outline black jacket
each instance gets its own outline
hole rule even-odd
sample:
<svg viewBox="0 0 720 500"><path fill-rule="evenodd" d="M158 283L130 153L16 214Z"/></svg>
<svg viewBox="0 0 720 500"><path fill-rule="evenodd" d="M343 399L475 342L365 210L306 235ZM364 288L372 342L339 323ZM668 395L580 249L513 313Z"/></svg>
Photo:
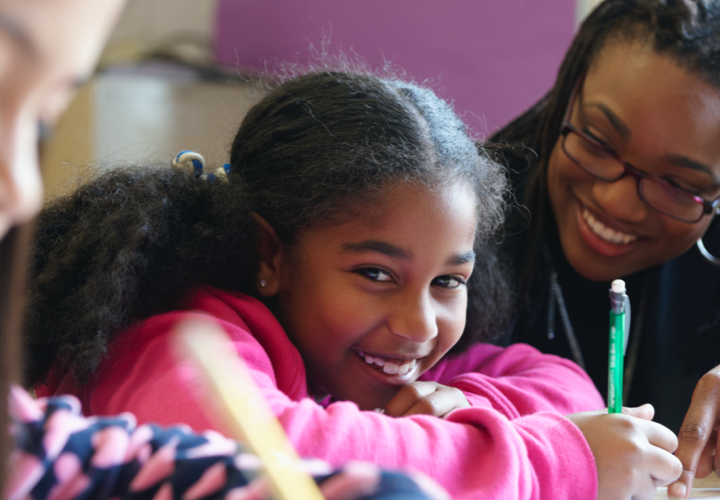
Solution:
<svg viewBox="0 0 720 500"><path fill-rule="evenodd" d="M655 408L656 420L677 433L689 405L693 390L700 377L720 362L720 269L704 259L695 246L684 254L662 265L625 277L632 308L632 321L626 358L624 405L635 406L650 402ZM547 256L541 271L544 281L530 297L533 307L520 307L505 342L526 342L543 351L574 359L562 316L563 311L550 292L551 274L555 271L566 307L566 311L587 371L605 398L607 391L609 301L609 282L593 282L582 277L569 265L561 249L556 231L553 227L539 248L528 248L529 242L519 243L522 235L508 236L504 245L505 251L516 270L531 251L543 251ZM512 151L506 151L504 156L511 169L518 204L523 204L522 184L535 165L528 165L527 155L517 155ZM720 227L704 237L705 246L720 257ZM517 232L516 225L508 233Z"/></svg>

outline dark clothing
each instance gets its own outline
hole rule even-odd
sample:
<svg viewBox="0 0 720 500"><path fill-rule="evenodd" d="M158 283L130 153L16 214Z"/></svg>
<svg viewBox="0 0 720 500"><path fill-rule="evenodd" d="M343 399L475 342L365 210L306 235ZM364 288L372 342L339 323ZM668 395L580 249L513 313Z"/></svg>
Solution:
<svg viewBox="0 0 720 500"><path fill-rule="evenodd" d="M634 406L650 402L655 408L655 419L677 433L688 408L694 387L701 376L720 363L720 267L712 266L695 247L667 263L624 277L632 307L632 318L625 367L625 406ZM594 282L581 277L568 263L560 247L559 239L554 228L544 244L548 259L546 282L531 299L536 306L532 312L524 308L514 322L508 341L529 343L542 351L574 359L562 317L562 309L554 300L552 315L548 316L551 272L556 272L569 319L584 361L586 370L605 398L607 394L609 331L609 282ZM516 270L529 251L544 251L539 248L525 248L530 244L519 235L505 245ZM528 172L527 160L506 152L505 157L514 172L523 171L512 180L515 186L522 185ZM720 255L720 227L704 237L705 246L715 255ZM524 193L516 192L518 202L522 203ZM554 328L548 329L549 319L554 322Z"/></svg>

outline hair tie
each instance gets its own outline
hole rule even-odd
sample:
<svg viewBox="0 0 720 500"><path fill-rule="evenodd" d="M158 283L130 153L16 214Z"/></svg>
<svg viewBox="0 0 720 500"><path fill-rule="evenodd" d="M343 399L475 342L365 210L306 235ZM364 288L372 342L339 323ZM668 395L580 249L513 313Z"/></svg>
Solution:
<svg viewBox="0 0 720 500"><path fill-rule="evenodd" d="M204 174L205 160L201 155L193 151L182 151L175 156L171 162L172 166L179 169L192 172L195 179L201 179L211 182L217 180L224 182L228 182L227 174L230 172L230 165L226 164L209 174Z"/></svg>
<svg viewBox="0 0 720 500"><path fill-rule="evenodd" d="M209 174L202 176L207 180L211 182L215 180L218 180L222 182L228 182L228 177L227 175L230 171L230 164L224 164L223 167L217 169L213 172Z"/></svg>

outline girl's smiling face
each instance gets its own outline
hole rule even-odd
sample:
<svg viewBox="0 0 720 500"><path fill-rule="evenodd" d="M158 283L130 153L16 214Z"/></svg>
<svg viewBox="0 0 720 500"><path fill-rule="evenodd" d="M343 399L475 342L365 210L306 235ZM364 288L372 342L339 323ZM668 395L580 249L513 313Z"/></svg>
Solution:
<svg viewBox="0 0 720 500"><path fill-rule="evenodd" d="M477 224L474 193L460 182L434 193L405 184L390 187L373 207L343 224L327 224L303 231L296 246L289 252L281 250L278 261L277 286L280 321L305 361L310 387L318 398L328 393L339 400L353 401L366 410L384 407L401 386L414 381L441 358L460 339L465 323L467 293L465 284L473 270L474 260L473 243Z"/></svg>
<svg viewBox="0 0 720 500"><path fill-rule="evenodd" d="M572 125L596 138L639 170L664 179L688 190L707 200L715 200L720 194L720 92L697 75L679 66L668 56L659 55L638 42L610 42L598 55L588 71L569 120ZM590 280L607 281L668 261L688 249L705 233L712 216L707 214L697 223L681 222L652 209L638 197L637 181L628 175L615 182L604 182L583 171L563 151L560 138L553 149L548 166L548 189L564 252L572 266L582 275Z"/></svg>

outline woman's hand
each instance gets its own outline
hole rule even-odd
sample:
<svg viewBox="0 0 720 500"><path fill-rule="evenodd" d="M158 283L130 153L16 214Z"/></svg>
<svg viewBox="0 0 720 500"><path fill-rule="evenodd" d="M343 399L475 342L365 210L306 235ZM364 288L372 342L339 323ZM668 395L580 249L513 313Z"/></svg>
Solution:
<svg viewBox="0 0 720 500"><path fill-rule="evenodd" d="M671 431L659 424L651 421L655 411L650 404L635 408L623 408L623 414L608 414L604 412L589 412L572 414L567 417L580 428L592 451L598 472L598 500L621 499L652 499L656 494L656 487L666 485L677 479L682 471L681 461L672 455L677 446L677 438Z"/></svg>
<svg viewBox="0 0 720 500"><path fill-rule="evenodd" d="M470 406L461 390L433 382L426 382L416 381L402 387L399 391L387 404L385 408L385 414L396 417L420 414L443 417L453 410L459 408L465 408Z"/></svg>
<svg viewBox="0 0 720 500"><path fill-rule="evenodd" d="M714 470L720 474L720 456L718 446L718 422L720 418L720 366L713 369L702 377L694 390L691 403L680 430L679 435L679 444L676 454L683 466L683 471L680 479L668 488L668 495L672 498L687 498L692 486L694 477L706 477Z"/></svg>

